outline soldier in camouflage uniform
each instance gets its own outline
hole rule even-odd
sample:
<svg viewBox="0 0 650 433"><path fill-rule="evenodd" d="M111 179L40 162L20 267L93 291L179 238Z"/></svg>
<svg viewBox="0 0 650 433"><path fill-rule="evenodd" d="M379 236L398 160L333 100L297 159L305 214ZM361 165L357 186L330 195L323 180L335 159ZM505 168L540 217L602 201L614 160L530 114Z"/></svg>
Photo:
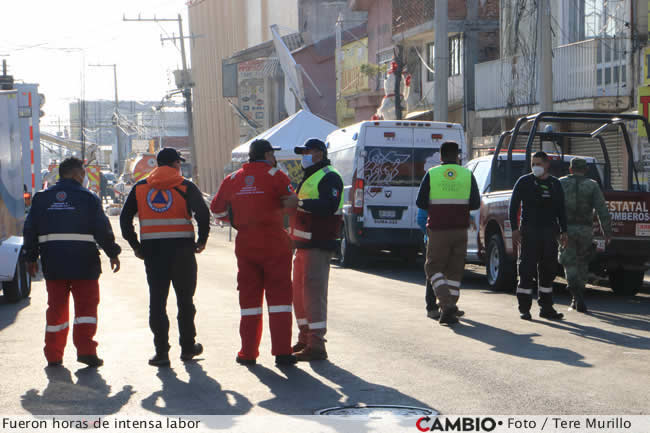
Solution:
<svg viewBox="0 0 650 433"><path fill-rule="evenodd" d="M559 263L564 266L569 290L573 297L569 310L574 309L585 314L587 310L584 300L584 294L588 271L588 265L593 256L593 210L596 210L607 244L611 236L611 220L603 194L597 182L585 177L587 170L587 163L585 159L576 157L571 160L570 167L571 175L559 179L564 190L568 229L568 243L566 247L559 250Z"/></svg>

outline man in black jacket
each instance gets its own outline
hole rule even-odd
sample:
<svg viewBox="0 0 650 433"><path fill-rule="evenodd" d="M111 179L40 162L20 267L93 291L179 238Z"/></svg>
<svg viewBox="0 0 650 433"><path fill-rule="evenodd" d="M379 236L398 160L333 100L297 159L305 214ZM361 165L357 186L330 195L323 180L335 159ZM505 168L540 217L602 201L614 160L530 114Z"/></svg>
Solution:
<svg viewBox="0 0 650 433"><path fill-rule="evenodd" d="M558 179L549 174L550 160L545 152L540 151L534 154L531 162L532 172L518 179L512 193L509 210L509 219L512 229L512 235L514 246L520 245L519 260L519 283L517 293L521 320L531 320L530 311L535 280L538 280L538 303L540 307L540 317L559 321L564 316L553 308L552 285L557 273L558 235L562 244L567 245L567 223L563 189ZM521 205L521 228L518 214Z"/></svg>
<svg viewBox="0 0 650 433"><path fill-rule="evenodd" d="M30 274L34 276L37 270L37 260L40 254L48 295L47 321L44 352L49 366L61 366L69 327L69 294L73 296L75 307L75 315L73 331L73 341L77 349L78 361L92 367L102 366L103 360L97 357L97 343L93 340L97 327L97 311L99 300L99 288L98 279L101 273L101 266L97 243L109 257L114 272L119 271L120 263L118 256L122 250L117 244L109 221L104 213L100 198L82 186L85 176L83 162L76 158L68 158L59 165L60 180L53 186L36 194L24 226L24 246Z"/></svg>
<svg viewBox="0 0 650 433"><path fill-rule="evenodd" d="M203 346L195 342L196 331L194 321L196 311L193 300L197 282L197 265L194 253L201 253L205 248L209 233L210 213L197 186L182 177L180 169L183 159L175 149L165 147L157 155L158 167L144 180L140 181L132 188L122 210L120 221L123 238L129 242L137 257L144 260L150 292L150 327L154 335L155 356L149 360L149 365L160 366L169 365L168 351L170 347L168 342L169 322L166 311L166 306L170 283L174 286L178 307L178 320L182 360L186 361L202 353ZM133 228L133 217L138 213L140 225L140 242ZM198 226L198 239L196 244L192 216L196 219Z"/></svg>

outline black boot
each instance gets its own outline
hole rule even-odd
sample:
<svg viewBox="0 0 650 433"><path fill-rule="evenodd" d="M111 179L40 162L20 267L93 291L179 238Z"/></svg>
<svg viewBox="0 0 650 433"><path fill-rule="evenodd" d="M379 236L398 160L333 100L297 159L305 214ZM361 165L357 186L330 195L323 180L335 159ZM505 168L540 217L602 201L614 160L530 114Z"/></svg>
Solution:
<svg viewBox="0 0 650 433"><path fill-rule="evenodd" d="M454 307L443 309L439 321L440 325L445 324L450 325L455 324L459 322L458 318L456 314L458 310L454 305Z"/></svg>
<svg viewBox="0 0 650 433"><path fill-rule="evenodd" d="M551 320L559 320L563 319L563 314L558 312L553 308L552 307L547 309L542 309L539 314L541 318L543 318Z"/></svg>
<svg viewBox="0 0 650 433"><path fill-rule="evenodd" d="M96 356L98 355L80 355L76 358L78 362L83 363L90 367L98 367L103 365L103 360L98 357Z"/></svg>
<svg viewBox="0 0 650 433"><path fill-rule="evenodd" d="M156 353L156 355L150 359L149 358L148 364L154 366L160 367L161 366L169 366L170 364L168 353Z"/></svg>
<svg viewBox="0 0 650 433"><path fill-rule="evenodd" d="M275 357L275 361L276 365L281 366L286 366L295 365L298 361L297 357L294 355L285 354L287 355L278 355Z"/></svg>
<svg viewBox="0 0 650 433"><path fill-rule="evenodd" d="M187 350L183 350L180 357L182 361L187 361L191 360L196 356L200 355L203 351L203 346L199 343L197 343Z"/></svg>

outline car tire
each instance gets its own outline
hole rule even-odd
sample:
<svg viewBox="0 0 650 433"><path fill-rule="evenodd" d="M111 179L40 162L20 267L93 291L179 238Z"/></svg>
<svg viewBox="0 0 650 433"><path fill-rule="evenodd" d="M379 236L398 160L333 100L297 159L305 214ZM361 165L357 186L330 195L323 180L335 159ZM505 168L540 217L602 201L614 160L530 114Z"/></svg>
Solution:
<svg viewBox="0 0 650 433"><path fill-rule="evenodd" d="M636 271L619 269L608 274L610 285L615 295L622 296L634 296L642 287L644 279L644 271Z"/></svg>
<svg viewBox="0 0 650 433"><path fill-rule="evenodd" d="M11 303L15 303L24 298L28 297L31 292L31 279L27 271L26 266L23 260L19 258L14 275L13 280L3 283L3 292L6 300Z"/></svg>
<svg viewBox="0 0 650 433"><path fill-rule="evenodd" d="M338 255L339 255L339 265L346 268L350 268L355 267L358 263L359 248L351 243L349 240L345 226L343 226Z"/></svg>
<svg viewBox="0 0 650 433"><path fill-rule="evenodd" d="M516 285L516 267L514 261L507 256L504 244L500 235L496 234L490 238L487 248L486 255L486 275L489 288L493 290L510 292L514 292Z"/></svg>

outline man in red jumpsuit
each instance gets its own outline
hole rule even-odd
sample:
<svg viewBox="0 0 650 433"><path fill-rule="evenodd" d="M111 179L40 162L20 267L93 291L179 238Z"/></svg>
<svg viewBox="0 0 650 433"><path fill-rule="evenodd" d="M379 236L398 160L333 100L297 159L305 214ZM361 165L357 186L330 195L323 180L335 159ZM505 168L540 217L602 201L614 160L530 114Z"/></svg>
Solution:
<svg viewBox="0 0 650 433"><path fill-rule="evenodd" d="M274 154L274 149L267 140L255 140L250 146L248 163L224 179L210 207L216 218L230 223L237 231L235 246L238 268L237 278L241 311L240 331L242 346L235 360L242 365L254 365L258 356L262 332L263 297L265 291L267 301L272 344L272 352L278 365L294 365L297 360L292 354L291 340L292 320L292 303L291 270L292 250L290 237L284 228L285 208L296 208L298 200L287 176L276 167L277 163Z"/></svg>

